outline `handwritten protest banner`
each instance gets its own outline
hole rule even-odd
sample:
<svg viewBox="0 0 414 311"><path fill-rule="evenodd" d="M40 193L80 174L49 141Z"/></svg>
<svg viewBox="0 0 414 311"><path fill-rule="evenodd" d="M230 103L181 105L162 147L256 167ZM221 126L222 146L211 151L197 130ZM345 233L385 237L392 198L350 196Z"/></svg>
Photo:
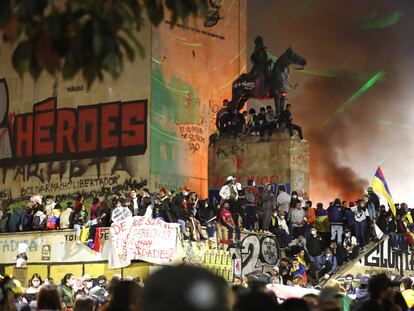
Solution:
<svg viewBox="0 0 414 311"><path fill-rule="evenodd" d="M117 223L127 218L132 216L132 214L130 210L126 207L118 207L113 210L111 219L113 223Z"/></svg>
<svg viewBox="0 0 414 311"><path fill-rule="evenodd" d="M116 223L113 223L110 229L110 234L112 242L112 249L109 255L108 262L108 267L111 269L126 267L131 263L131 260L142 260L147 262L165 265L172 264L176 255L177 249L177 235L179 224L167 223L163 221L139 216L127 218Z"/></svg>

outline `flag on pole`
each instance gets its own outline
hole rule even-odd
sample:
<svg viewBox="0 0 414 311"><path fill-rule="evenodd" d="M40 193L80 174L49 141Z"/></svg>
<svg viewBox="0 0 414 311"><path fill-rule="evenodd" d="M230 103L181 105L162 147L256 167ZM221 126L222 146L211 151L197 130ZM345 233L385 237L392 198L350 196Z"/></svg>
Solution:
<svg viewBox="0 0 414 311"><path fill-rule="evenodd" d="M390 191L380 167L379 166L371 183L371 185L374 191L383 196L384 196L387 201L390 208L394 216L396 215L395 205L394 204Z"/></svg>

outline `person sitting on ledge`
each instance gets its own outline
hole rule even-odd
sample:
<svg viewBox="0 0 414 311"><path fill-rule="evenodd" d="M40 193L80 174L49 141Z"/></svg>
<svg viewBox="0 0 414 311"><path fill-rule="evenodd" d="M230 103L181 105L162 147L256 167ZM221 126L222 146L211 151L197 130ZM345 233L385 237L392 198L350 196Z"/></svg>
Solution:
<svg viewBox="0 0 414 311"><path fill-rule="evenodd" d="M306 142L306 141L303 136L302 129L301 127L296 124L295 124L291 121L293 120L292 115L290 110L292 105L288 104L287 103L286 108L286 109L282 111L279 122L285 125L286 128L289 129L291 139L294 139L293 130L297 131L300 138L301 142Z"/></svg>

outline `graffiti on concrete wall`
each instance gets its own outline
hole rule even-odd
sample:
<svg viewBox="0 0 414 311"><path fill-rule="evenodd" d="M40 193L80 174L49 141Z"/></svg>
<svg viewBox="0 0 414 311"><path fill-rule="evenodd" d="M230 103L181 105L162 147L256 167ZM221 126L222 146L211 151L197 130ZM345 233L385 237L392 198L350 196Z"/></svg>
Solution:
<svg viewBox="0 0 414 311"><path fill-rule="evenodd" d="M178 125L181 138L187 142L188 147L189 151L193 153L198 151L202 148L204 148L206 142L204 126L200 124L184 123Z"/></svg>
<svg viewBox="0 0 414 311"><path fill-rule="evenodd" d="M16 197L36 193L40 194L85 191L89 189L102 189L119 187L124 184L125 178L137 178L133 168L136 164L127 158L145 154L147 147L147 100L137 100L125 102L114 102L90 105L84 105L73 108L58 108L57 97L48 98L31 106L31 111L23 113L10 112L7 83L4 78L0 83L0 191L6 193L8 197Z"/></svg>
<svg viewBox="0 0 414 311"><path fill-rule="evenodd" d="M231 253L236 254L236 257L241 257L242 265L242 276L246 276L252 273L261 273L265 265L274 266L278 262L279 258L279 247L275 237L273 236L266 236L254 234L248 234L246 235L242 235L239 249L235 248L231 249Z"/></svg>

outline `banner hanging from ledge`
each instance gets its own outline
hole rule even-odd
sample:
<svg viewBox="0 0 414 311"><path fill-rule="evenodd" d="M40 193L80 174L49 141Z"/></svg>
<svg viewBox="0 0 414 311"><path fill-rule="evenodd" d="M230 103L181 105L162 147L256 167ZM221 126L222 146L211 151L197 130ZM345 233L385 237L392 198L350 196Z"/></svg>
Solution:
<svg viewBox="0 0 414 311"><path fill-rule="evenodd" d="M156 264L167 265L172 264L177 252L177 233L179 228L179 224L167 223L163 221L139 216L127 218L111 225L110 232L110 238L112 242L112 248L109 254L108 263L108 269L122 268L128 266L132 260L140 260Z"/></svg>

